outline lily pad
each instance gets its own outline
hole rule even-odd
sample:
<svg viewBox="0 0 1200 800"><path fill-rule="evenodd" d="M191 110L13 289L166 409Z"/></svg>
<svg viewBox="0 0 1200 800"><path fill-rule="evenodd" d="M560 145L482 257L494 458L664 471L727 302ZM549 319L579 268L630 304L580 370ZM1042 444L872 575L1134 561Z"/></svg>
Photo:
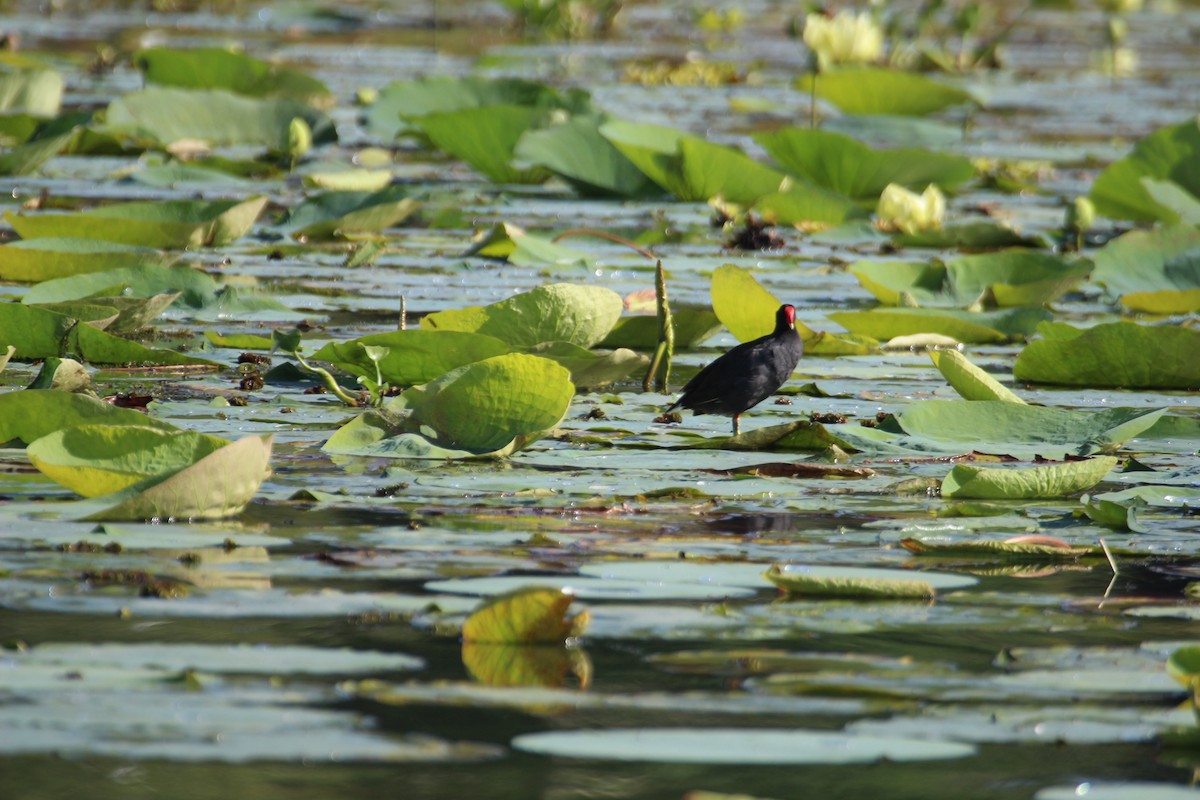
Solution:
<svg viewBox="0 0 1200 800"><path fill-rule="evenodd" d="M955 257L946 261L948 291L961 301L972 302L985 293L1000 307L1044 305L1055 300L1082 280L1092 271L1092 263L1084 259L1068 259L1054 254L1025 250L1011 249L997 252Z"/></svg>
<svg viewBox="0 0 1200 800"><path fill-rule="evenodd" d="M257 97L276 96L287 97L318 107L327 107L333 104L333 95L322 82L304 72L259 60L233 50L201 47L188 49L154 48L139 51L133 57L133 62L150 84L195 89L223 89L242 95Z"/></svg>
<svg viewBox="0 0 1200 800"><path fill-rule="evenodd" d="M1050 312L1040 308L1021 308L989 312L977 312L947 309L907 308L879 308L869 311L834 312L827 315L829 319L845 327L854 334L886 340L899 336L932 333L944 335L964 343L1002 342L1031 336L1039 324L1051 318Z"/></svg>
<svg viewBox="0 0 1200 800"><path fill-rule="evenodd" d="M717 333L723 326L709 306L693 306L671 303L671 321L674 328L675 348L682 349L696 347ZM656 316L644 315L624 315L598 346L617 348L625 347L640 350L651 350L656 347L658 339L658 322Z"/></svg>
<svg viewBox="0 0 1200 800"><path fill-rule="evenodd" d="M968 576L910 570L794 564L775 564L765 573L765 577L789 595L800 596L878 598L932 598L937 591L963 588L976 584L976 579Z"/></svg>
<svg viewBox="0 0 1200 800"><path fill-rule="evenodd" d="M942 484L942 495L946 497L966 497L986 499L1030 499L1064 497L1086 491L1101 481L1117 465L1117 458L1110 456L1101 456L1090 459L1046 466L1011 468L988 468L959 463L947 474Z"/></svg>
<svg viewBox="0 0 1200 800"><path fill-rule="evenodd" d="M394 226L411 216L418 207L418 203L409 197L406 190L398 186L374 192L356 191L328 191L309 199L292 209L284 225L294 238L319 239L342 238L365 233L377 233Z"/></svg>
<svg viewBox="0 0 1200 800"><path fill-rule="evenodd" d="M1200 230L1191 226L1169 226L1146 231L1131 231L1112 241L1096 252L1093 281L1104 286L1111 295L1119 297L1122 304L1133 311L1161 314L1185 313L1200 310Z"/></svg>
<svg viewBox="0 0 1200 800"><path fill-rule="evenodd" d="M530 234L518 226L501 222L479 236L465 254L506 260L510 263L519 266L554 265L560 266L581 265L590 266L594 260L588 253L564 246L545 238Z"/></svg>
<svg viewBox="0 0 1200 800"><path fill-rule="evenodd" d="M520 751L559 757L611 761L647 761L694 764L834 764L875 763L883 759L890 761L912 761L966 757L975 751L970 745L945 742L879 738L824 731L729 728L636 728L632 729L575 730L524 734L512 740L512 747Z"/></svg>
<svg viewBox="0 0 1200 800"><path fill-rule="evenodd" d="M549 171L540 167L521 169L513 165L514 151L519 140L529 130L543 127L549 120L549 111L538 108L505 104L498 104L430 114L411 119L411 123L425 134L436 147L460 159L495 183L508 184L543 183L550 175Z"/></svg>
<svg viewBox="0 0 1200 800"><path fill-rule="evenodd" d="M40 117L53 117L59 114L61 108L64 85L63 75L54 69L0 70L0 112L8 113L21 112Z"/></svg>
<svg viewBox="0 0 1200 800"><path fill-rule="evenodd" d="M19 240L0 246L0 278L13 281L33 282L146 264L165 267L175 258L151 248L90 239L45 237L31 240Z"/></svg>
<svg viewBox="0 0 1200 800"><path fill-rule="evenodd" d="M985 401L993 400L1020 403L1024 401L990 375L972 363L958 350L931 350L929 354L934 364L955 390L966 400Z"/></svg>
<svg viewBox="0 0 1200 800"><path fill-rule="evenodd" d="M198 201L190 200L168 201L138 201L101 206L87 211L62 214L16 214L5 211L5 217L23 239L33 239L45 237L78 237L154 248L175 249L189 247L218 247L229 243L246 234L267 204L266 196L245 200Z"/></svg>
<svg viewBox="0 0 1200 800"><path fill-rule="evenodd" d="M605 337L616 323L623 306L619 295L607 288L569 284L549 284L485 307L475 307L437 312L421 318L421 328L425 330L449 330L479 333L492 336L510 344L526 347L549 341L565 341L586 348L594 345Z"/></svg>
<svg viewBox="0 0 1200 800"><path fill-rule="evenodd" d="M805 74L796 81L799 89L810 92L830 102L847 114L895 115L920 116L951 107L979 102L968 92L914 73L887 69L864 68L860 69L841 69L815 75Z"/></svg>
<svg viewBox="0 0 1200 800"><path fill-rule="evenodd" d="M93 423L108 426L151 426L167 431L176 430L170 423L156 419L144 413L119 407L86 395L48 390L23 390L0 393L0 443L19 440L28 444L56 431L74 426Z"/></svg>
<svg viewBox="0 0 1200 800"><path fill-rule="evenodd" d="M657 192L657 187L600 132L600 126L609 119L605 116L575 116L563 123L526 131L517 142L513 155L517 161L545 168L567 181L585 196L611 196L631 198L643 197Z"/></svg>
<svg viewBox="0 0 1200 800"><path fill-rule="evenodd" d="M31 461L43 474L84 497L92 497L119 491L148 477L178 470L229 444L227 439L185 431L169 431L158 428L129 425L87 424L57 430L30 443L26 452Z"/></svg>
<svg viewBox="0 0 1200 800"><path fill-rule="evenodd" d="M386 383L402 387L424 384L458 367L510 352L510 346L493 337L481 334L456 331L403 330L371 335L347 342L330 342L312 354L313 358L330 362L354 375L373 381L380 375ZM386 349L386 353L376 360L369 355L366 347Z"/></svg>
<svg viewBox="0 0 1200 800"><path fill-rule="evenodd" d="M874 201L888 184L894 183L918 190L935 183L943 189L951 189L974 178L975 169L966 157L913 148L902 148L891 150L875 150L847 136L831 132L805 128L785 128L773 132L760 134L754 137L780 165L790 172L803 177L818 185L852 198Z"/></svg>
<svg viewBox="0 0 1200 800"><path fill-rule="evenodd" d="M63 134L36 138L0 154L0 175L20 176L35 173L42 165L68 148L77 135L75 129Z"/></svg>
<svg viewBox="0 0 1200 800"><path fill-rule="evenodd" d="M229 145L259 145L278 152L288 152L290 125L294 119L303 120L311 131L314 144L336 143L336 128L328 116L304 103L284 97L251 98L218 89L208 90L152 87L124 95L110 103L105 114L105 125L108 132L145 139L164 145L183 140L197 140L213 147Z"/></svg>
<svg viewBox="0 0 1200 800"><path fill-rule="evenodd" d="M1065 385L1084 385L1096 387L1191 389L1200 388L1200 360L1193 356L1200 351L1200 331L1174 325L1149 326L1127 321L1100 324L1082 331L1062 323L1038 328L1045 338L1029 344L1019 355L1013 369L1016 381Z"/></svg>
<svg viewBox="0 0 1200 800"><path fill-rule="evenodd" d="M604 353L594 352L567 342L544 342L527 349L529 353L553 360L569 370L572 383L579 389L593 388L607 385L624 378L637 369L645 368L649 363L649 358L628 349L620 348Z"/></svg>
<svg viewBox="0 0 1200 800"><path fill-rule="evenodd" d="M1089 195L1099 212L1113 218L1147 222L1180 222L1177 212L1155 201L1142 179L1146 177L1169 180L1194 197L1200 194L1200 124L1193 118L1184 122L1162 128L1139 141L1130 154L1108 166L1096 179Z"/></svg>

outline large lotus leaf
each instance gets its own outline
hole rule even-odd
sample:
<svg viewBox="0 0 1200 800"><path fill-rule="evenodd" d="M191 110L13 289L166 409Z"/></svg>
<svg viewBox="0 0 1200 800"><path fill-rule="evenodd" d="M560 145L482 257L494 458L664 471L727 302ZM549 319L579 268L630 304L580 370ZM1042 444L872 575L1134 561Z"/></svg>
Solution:
<svg viewBox="0 0 1200 800"><path fill-rule="evenodd" d="M32 463L47 477L85 497L92 497L119 491L148 477L178 470L229 444L227 439L186 431L170 431L157 428L131 425L85 424L55 431L30 443L26 451Z"/></svg>
<svg viewBox="0 0 1200 800"><path fill-rule="evenodd" d="M228 192L245 191L252 186L252 182L246 178L218 169L173 161L166 163L143 166L127 176L126 180L143 185L164 188L191 188L213 191L220 189Z"/></svg>
<svg viewBox="0 0 1200 800"><path fill-rule="evenodd" d="M1104 286L1111 295L1119 296L1122 304L1134 311L1163 314L1182 313L1200 310L1200 230L1191 226L1173 226L1144 231L1131 231L1108 243L1094 255L1095 267L1091 280Z"/></svg>
<svg viewBox="0 0 1200 800"><path fill-rule="evenodd" d="M1140 182L1154 202L1169 211L1174 216L1164 215L1166 219L1175 221L1184 225L1200 225L1200 199L1173 181L1146 177L1141 177Z"/></svg>
<svg viewBox="0 0 1200 800"><path fill-rule="evenodd" d="M525 131L514 149L514 156L520 162L543 167L567 181L585 196L635 198L657 193L657 187L599 131L600 126L607 119L602 116L580 116L545 128Z"/></svg>
<svg viewBox="0 0 1200 800"><path fill-rule="evenodd" d="M567 616L567 611L574 598L573 594L558 588L528 587L485 600L464 622L462 633L463 642L501 644L562 643L583 633L588 619L587 611L575 616Z"/></svg>
<svg viewBox="0 0 1200 800"><path fill-rule="evenodd" d="M1068 259L1055 254L1021 249L1012 249L1003 251L956 257L945 262L949 292L961 302L972 303L987 291L994 299L996 304L1003 307L1043 305L1056 299L1086 277L1092 270L1092 263L1085 259Z"/></svg>
<svg viewBox="0 0 1200 800"><path fill-rule="evenodd" d="M29 443L61 429L93 423L108 426L150 426L169 431L175 430L174 426L140 412L115 406L87 395L49 390L30 389L22 391L9 391L0 393L0 443L18 440Z"/></svg>
<svg viewBox="0 0 1200 800"><path fill-rule="evenodd" d="M406 219L417 209L418 205L402 187L396 186L374 192L354 191L329 191L308 199L292 210L284 226L295 238L326 239L364 233L376 233L391 227Z"/></svg>
<svg viewBox="0 0 1200 800"><path fill-rule="evenodd" d="M671 303L671 320L674 330L674 340L676 349L684 349L697 346L718 332L723 326L714 311L708 306L689 306ZM598 344L602 347L617 348L623 347L649 351L656 347L659 335L659 329L657 317L649 315L622 316L609 334Z"/></svg>
<svg viewBox="0 0 1200 800"><path fill-rule="evenodd" d="M525 131L542 127L549 119L549 112L538 108L503 104L428 114L411 120L431 141L436 147L463 161L495 183L541 183L551 175L546 169L539 167L520 169L513 165L514 149Z"/></svg>
<svg viewBox="0 0 1200 800"><path fill-rule="evenodd" d="M1200 389L1200 331L1176 325L1145 326L1127 320L1094 326L1069 337L1044 338L1030 344L1019 354L1013 369L1015 380L1028 382L1097 387L1132 388Z"/></svg>
<svg viewBox="0 0 1200 800"><path fill-rule="evenodd" d="M754 208L764 220L773 224L801 226L807 223L838 224L847 220L867 216L867 212L847 197L800 179L789 179L781 191L761 195L754 204Z"/></svg>
<svg viewBox="0 0 1200 800"><path fill-rule="evenodd" d="M104 118L108 132L147 139L164 145L183 140L201 140L212 146L241 145L258 145L282 152L288 151L289 129L293 119L302 119L310 127L314 144L336 143L337 135L333 122L328 116L306 104L284 97L252 98L221 90L201 90L152 87L117 98L108 107Z"/></svg>
<svg viewBox="0 0 1200 800"><path fill-rule="evenodd" d="M919 116L938 111L948 107L976 102L975 98L968 92L913 73L886 69L865 68L838 70L817 75L807 74L798 78L798 87L804 91L812 92L831 103L847 114L873 114Z"/></svg>
<svg viewBox="0 0 1200 800"><path fill-rule="evenodd" d="M101 206L87 211L62 214L17 214L5 212L7 220L23 239L75 237L167 249L223 246L243 236L251 227L267 204L266 196L242 201L234 200L209 201L191 200L163 201L138 201Z"/></svg>
<svg viewBox="0 0 1200 800"><path fill-rule="evenodd" d="M1032 334L1040 323L1051 318L1050 312L1041 308L1021 308L988 312L977 312L947 309L911 308L879 308L867 311L836 312L828 314L828 318L856 334L887 340L898 336L928 333L942 334L964 343L979 343L1000 342L1026 337Z"/></svg>
<svg viewBox="0 0 1200 800"><path fill-rule="evenodd" d="M389 141L408 129L403 121L429 114L498 105L513 105L550 110L559 109L583 116L591 112L590 99L586 92L575 90L562 93L544 84L517 78L490 79L474 76L459 77L439 75L415 80L394 82L381 89L377 99L366 111L367 129L373 135Z"/></svg>
<svg viewBox="0 0 1200 800"><path fill-rule="evenodd" d="M224 89L238 94L257 97L270 96L288 97L319 107L331 107L334 99L329 89L319 80L301 71L265 62L235 51L219 48L198 48L190 49L153 48L139 51L133 58L134 65L142 71L148 84L195 89Z"/></svg>
<svg viewBox="0 0 1200 800"><path fill-rule="evenodd" d="M0 278L10 281L35 282L144 264L162 267L170 263L174 257L149 248L91 239L46 237L37 239L16 241L0 246Z"/></svg>
<svg viewBox="0 0 1200 800"><path fill-rule="evenodd" d="M500 222L477 237L465 254L506 260L510 263L520 266L553 265L563 266L578 265L590 266L594 260L588 253L565 246L545 238L530 234L520 227L510 223Z"/></svg>
<svg viewBox="0 0 1200 800"><path fill-rule="evenodd" d="M99 521L219 519L239 514L250 501L271 472L270 463L273 436L247 436L218 449L177 471L151 476L112 495L98 498L100 502L110 499L114 504L89 515L85 519Z"/></svg>
<svg viewBox="0 0 1200 800"><path fill-rule="evenodd" d="M185 355L174 350L154 349L110 334L70 317L37 307L10 302L0 304L0 345L16 346L16 358L28 360L73 354L90 363L107 364L206 365L218 366L215 362Z"/></svg>
<svg viewBox="0 0 1200 800"><path fill-rule="evenodd" d="M626 377L634 370L648 366L649 358L628 349L621 348L605 353L598 353L567 342L544 342L529 348L528 352L553 360L569 370L572 383L578 388L585 389L607 385Z"/></svg>
<svg viewBox="0 0 1200 800"><path fill-rule="evenodd" d="M517 295L489 306L442 311L422 317L421 328L428 330L454 330L479 333L491 336L513 345L526 347L549 341L565 341L586 348L591 347L604 338L614 326L623 308L621 297L608 288L568 284L550 284Z"/></svg>
<svg viewBox="0 0 1200 800"><path fill-rule="evenodd" d="M475 333L446 330L403 330L365 336L352 341L328 343L313 354L313 358L328 361L352 374L374 381L377 375L376 365L385 382L398 386L410 386L426 383L458 367L510 352L510 346L493 337ZM371 359L365 347L385 348L387 352L376 362Z"/></svg>
<svg viewBox="0 0 1200 800"><path fill-rule="evenodd" d="M953 222L938 228L894 235L893 240L903 247L973 250L985 250L1006 247L1049 247L1048 240L1043 236L1025 236L1002 221L987 219Z"/></svg>
<svg viewBox="0 0 1200 800"><path fill-rule="evenodd" d="M91 297L86 299L41 305L37 307L93 324L96 320L111 319L102 329L111 333L130 333L145 328L179 297L180 293L161 293L148 298L120 296L109 296Z"/></svg>
<svg viewBox="0 0 1200 800"><path fill-rule="evenodd" d="M739 205L752 205L761 197L779 192L785 185L786 175L753 159L736 149L715 144L693 137L682 137L678 143L681 160L682 180L688 194L679 196L682 200L705 201L717 197Z"/></svg>
<svg viewBox="0 0 1200 800"><path fill-rule="evenodd" d="M945 265L939 261L925 262L890 261L859 261L849 266L849 271L859 280L860 284L881 302L893 306L909 304L910 299L923 306L953 303L952 299L945 294L945 286L947 273Z"/></svg>
<svg viewBox="0 0 1200 800"><path fill-rule="evenodd" d="M711 291L714 312L735 337L742 341L748 341L770 333L774 327L775 314L782 303L747 271L735 265L725 264L713 272ZM812 330L797 319L796 329L804 340L805 350L810 355L831 355L862 354L875 350L879 343L869 338L832 334Z"/></svg>
<svg viewBox="0 0 1200 800"><path fill-rule="evenodd" d="M61 107L64 84L63 76L54 70L8 70L0 72L0 113L23 112L33 116L44 117L53 117L58 115Z"/></svg>
<svg viewBox="0 0 1200 800"><path fill-rule="evenodd" d="M1178 213L1156 201L1141 180L1146 177L1172 181L1192 196L1200 196L1200 122L1193 118L1184 122L1159 129L1138 142L1130 154L1110 165L1096 178L1089 195L1099 212L1113 218L1147 222L1159 221L1173 223L1180 221Z"/></svg>
<svg viewBox="0 0 1200 800"><path fill-rule="evenodd" d="M38 138L0 154L0 175L25 175L32 174L51 158L59 154L70 145L77 135L77 131L73 130L62 134Z"/></svg>
<svg viewBox="0 0 1200 800"><path fill-rule="evenodd" d="M957 350L931 350L929 354L934 364L963 399L977 401L996 400L1019 403L1025 402L989 374L974 364Z"/></svg>
<svg viewBox="0 0 1200 800"><path fill-rule="evenodd" d="M939 443L939 447L966 451L1005 452L1023 453L1043 446L1046 457L1054 457L1063 452L1084 455L1099 451L1110 451L1148 430L1166 412L1162 409L1112 408L1097 412L1072 411L1004 401L928 400L911 405L896 417L896 425L906 435Z"/></svg>
<svg viewBox="0 0 1200 800"><path fill-rule="evenodd" d="M653 182L666 191L683 200L706 201L709 197L694 197L683 171L683 161L681 153L681 143L685 140L703 141L698 138L669 127L613 119L600 126L600 133Z"/></svg>
<svg viewBox="0 0 1200 800"><path fill-rule="evenodd" d="M1116 466L1118 459L1112 456L1100 456L1094 458L1045 466L1010 468L988 468L965 464L955 465L942 482L941 494L945 497L954 497L988 499L1034 499L1062 497L1086 491L1101 481Z"/></svg>
<svg viewBox="0 0 1200 800"><path fill-rule="evenodd" d="M220 287L216 280L206 273L188 266L161 266L157 264L146 264L139 266L118 268L43 281L30 288L21 300L26 304L40 304L69 301L101 296L120 296L132 298L147 298L164 293L181 293L179 303L190 307L199 308L215 303ZM38 242L63 240L38 239L29 241L30 246ZM149 253L157 255L158 251L147 249Z"/></svg>
<svg viewBox="0 0 1200 800"><path fill-rule="evenodd" d="M567 369L550 360L531 355L512 353L491 358L458 368L421 388L408 390L408 405L412 413L412 422L433 430L435 442L443 446L473 451L494 451L519 438L530 443L558 425L568 411L574 391Z"/></svg>
<svg viewBox="0 0 1200 800"><path fill-rule="evenodd" d="M862 200L876 200L888 184L896 183L919 191L929 184L936 184L945 189L951 189L973 178L976 170L966 157L914 148L903 148L892 150L875 150L849 137L837 133L805 128L786 128L772 132L758 134L755 138L784 169L840 194Z"/></svg>

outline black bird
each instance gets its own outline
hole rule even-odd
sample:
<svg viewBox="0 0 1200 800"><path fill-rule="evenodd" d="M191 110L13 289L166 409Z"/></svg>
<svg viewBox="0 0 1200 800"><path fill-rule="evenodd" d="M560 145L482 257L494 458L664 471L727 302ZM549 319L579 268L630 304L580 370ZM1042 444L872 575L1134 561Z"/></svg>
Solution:
<svg viewBox="0 0 1200 800"><path fill-rule="evenodd" d="M788 380L803 353L802 339L795 328L795 307L784 303L776 313L776 326L772 333L749 342L739 344L707 365L686 384L681 395L667 410L681 406L692 410L695 415L704 413L732 416L733 435L740 433L740 415L769 397Z"/></svg>

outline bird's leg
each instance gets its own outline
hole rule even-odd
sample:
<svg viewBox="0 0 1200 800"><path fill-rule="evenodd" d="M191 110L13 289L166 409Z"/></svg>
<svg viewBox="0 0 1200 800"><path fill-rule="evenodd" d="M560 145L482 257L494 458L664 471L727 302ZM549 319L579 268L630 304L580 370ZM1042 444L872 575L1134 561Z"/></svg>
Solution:
<svg viewBox="0 0 1200 800"><path fill-rule="evenodd" d="M735 414L732 418L732 432L734 436L740 435L740 414Z"/></svg>

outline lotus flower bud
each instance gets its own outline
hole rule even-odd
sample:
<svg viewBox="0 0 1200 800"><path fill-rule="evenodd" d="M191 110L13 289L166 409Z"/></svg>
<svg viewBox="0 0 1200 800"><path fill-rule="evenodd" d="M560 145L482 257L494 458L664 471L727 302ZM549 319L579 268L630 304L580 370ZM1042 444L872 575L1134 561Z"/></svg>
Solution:
<svg viewBox="0 0 1200 800"><path fill-rule="evenodd" d="M945 197L936 185L929 185L922 194L918 195L897 184L889 184L883 191L879 200L876 213L881 227L898 230L908 234L941 227L945 215L946 205Z"/></svg>

